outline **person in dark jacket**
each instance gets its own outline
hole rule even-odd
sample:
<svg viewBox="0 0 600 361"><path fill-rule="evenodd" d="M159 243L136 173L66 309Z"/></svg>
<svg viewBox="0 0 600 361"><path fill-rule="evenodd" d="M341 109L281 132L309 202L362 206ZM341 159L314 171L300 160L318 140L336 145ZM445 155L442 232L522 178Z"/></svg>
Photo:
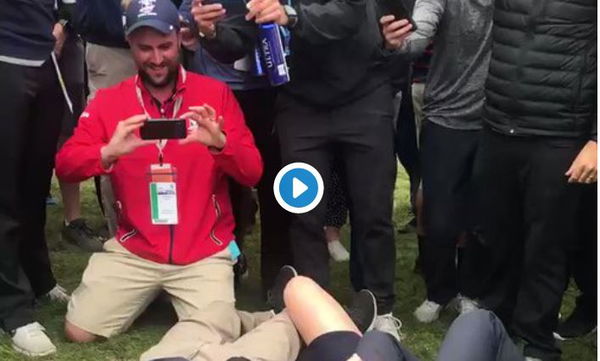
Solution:
<svg viewBox="0 0 600 361"><path fill-rule="evenodd" d="M356 291L365 288L373 292L377 299L379 315L374 327L398 337L399 322L392 314L395 298L394 286L395 272L395 247L392 221L393 195L396 172L394 145L392 90L388 66L390 54L384 49L383 39L378 22L378 11L373 1L358 0L325 1L305 0L293 2L291 8L282 6L277 0L253 0L248 3L247 20L254 20L258 23L272 22L287 26L291 33L289 65L291 81L282 88L277 100L275 125L280 141L283 164L303 162L315 167L327 184L330 179L333 157L336 153L343 166L348 193L351 224L351 282ZM327 288L329 284L329 255L323 229L326 219L327 193L321 203L308 213L294 215L290 227L290 234L295 266L301 274L308 276Z"/></svg>
<svg viewBox="0 0 600 361"><path fill-rule="evenodd" d="M12 345L15 350L29 356L44 356L56 352L56 348L45 333L44 327L35 321L33 305L34 299L57 289L57 284L52 272L44 230L46 216L45 201L49 191L55 150L61 126L62 108L53 112L47 110L56 108L54 104L65 104L55 69L58 65L56 58L61 46L56 42L62 26L57 23L54 0L33 0L11 1L1 0L0 5L0 77L2 83L0 90L0 148L0 160L3 167L0 197L0 327L12 338ZM72 1L63 1L59 5L72 7Z"/></svg>
<svg viewBox="0 0 600 361"><path fill-rule="evenodd" d="M567 282L568 248L578 239L577 216L584 183L595 183L597 179L597 105L596 101L597 21L597 2L593 0L549 0L541 1L506 0L495 2L492 57L485 89L486 103L484 110L485 129L476 168L478 182L481 189L483 237L491 252L493 259L488 291L482 303L495 311L511 331L525 342L524 354L531 360L559 360L561 352L553 337L561 304L561 299Z"/></svg>

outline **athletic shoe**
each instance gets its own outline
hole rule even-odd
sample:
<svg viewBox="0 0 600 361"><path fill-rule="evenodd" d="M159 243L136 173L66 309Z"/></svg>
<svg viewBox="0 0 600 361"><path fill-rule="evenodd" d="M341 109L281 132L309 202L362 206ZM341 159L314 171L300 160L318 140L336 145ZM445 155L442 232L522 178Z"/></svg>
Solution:
<svg viewBox="0 0 600 361"><path fill-rule="evenodd" d="M434 321L438 319L443 306L435 302L426 299L414 312L414 316L418 319L417 320L423 323L429 323Z"/></svg>
<svg viewBox="0 0 600 361"><path fill-rule="evenodd" d="M69 242L76 245L83 250L91 252L99 252L103 251L103 244L100 238L93 232L84 219L79 218L72 221L67 225L63 225L62 234L63 238Z"/></svg>
<svg viewBox="0 0 600 361"><path fill-rule="evenodd" d="M590 317L590 313L595 313L595 310L588 312L581 306L576 306L575 308L569 317L558 325L556 332L554 332L554 337L559 340L563 341L571 339L585 336L596 331L597 324L593 317Z"/></svg>
<svg viewBox="0 0 600 361"><path fill-rule="evenodd" d="M340 241L341 240L333 240L331 241L327 241L327 245L328 247L329 253L332 259L337 262L342 262L347 261L351 258L349 253L344 246Z"/></svg>
<svg viewBox="0 0 600 361"><path fill-rule="evenodd" d="M45 328L37 322L34 322L18 328L12 331L12 345L14 350L30 357L37 357L50 355L56 352L56 348L45 333Z"/></svg>
<svg viewBox="0 0 600 361"><path fill-rule="evenodd" d="M346 310L352 320L361 332L364 333L372 329L375 323L377 315L377 306L376 299L372 292L366 289L363 289L354 295L352 303Z"/></svg>
<svg viewBox="0 0 600 361"><path fill-rule="evenodd" d="M478 303L474 300L464 296L458 294L457 299L457 311L462 315L476 310L479 309Z"/></svg>
<svg viewBox="0 0 600 361"><path fill-rule="evenodd" d="M268 291L267 296L267 304L271 306L276 313L280 312L285 308L284 297L284 291L287 284L290 280L298 275L297 271L291 266L287 265L282 267L277 276L275 280L272 288Z"/></svg>
<svg viewBox="0 0 600 361"><path fill-rule="evenodd" d="M65 288L56 283L55 287L46 294L42 296L48 298L51 302L68 303L70 300L70 296Z"/></svg>
<svg viewBox="0 0 600 361"><path fill-rule="evenodd" d="M402 322L398 318L394 317L392 313L387 313L389 314L379 315L376 317L373 329L390 334L392 336L397 340L400 341L402 337L401 335Z"/></svg>
<svg viewBox="0 0 600 361"><path fill-rule="evenodd" d="M542 359L533 357L525 357L525 361L543 361Z"/></svg>

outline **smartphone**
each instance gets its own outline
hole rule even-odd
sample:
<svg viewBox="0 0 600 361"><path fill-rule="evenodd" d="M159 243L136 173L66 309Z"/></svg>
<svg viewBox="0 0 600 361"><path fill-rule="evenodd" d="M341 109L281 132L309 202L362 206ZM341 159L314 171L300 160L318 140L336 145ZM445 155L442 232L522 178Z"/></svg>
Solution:
<svg viewBox="0 0 600 361"><path fill-rule="evenodd" d="M140 129L140 137L145 140L164 139L181 139L186 138L187 134L186 123L186 119L148 119Z"/></svg>
<svg viewBox="0 0 600 361"><path fill-rule="evenodd" d="M377 0L380 8L384 15L394 15L396 20L407 19L411 23L412 27L411 31L417 31L417 26L413 19L411 18L411 14L408 8L405 4L403 0Z"/></svg>

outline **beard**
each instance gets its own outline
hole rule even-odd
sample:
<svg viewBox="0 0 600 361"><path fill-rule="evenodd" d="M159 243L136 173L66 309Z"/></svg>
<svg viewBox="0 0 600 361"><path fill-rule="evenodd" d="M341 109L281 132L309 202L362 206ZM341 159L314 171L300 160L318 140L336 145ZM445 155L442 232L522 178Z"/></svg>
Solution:
<svg viewBox="0 0 600 361"><path fill-rule="evenodd" d="M176 64L167 65L167 73L165 77L160 79L157 79L153 77L147 72L144 69L144 67L140 67L139 74L143 82L148 85L154 88L163 88L173 83L176 79L178 75L179 66Z"/></svg>

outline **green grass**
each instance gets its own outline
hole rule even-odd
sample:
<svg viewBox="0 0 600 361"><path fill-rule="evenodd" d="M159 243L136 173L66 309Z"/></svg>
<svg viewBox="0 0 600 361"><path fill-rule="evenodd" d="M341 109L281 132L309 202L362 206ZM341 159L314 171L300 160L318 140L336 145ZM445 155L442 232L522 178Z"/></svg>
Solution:
<svg viewBox="0 0 600 361"><path fill-rule="evenodd" d="M166 303L154 303L141 317L127 333L104 342L88 345L76 345L67 343L62 333L63 317L66 311L66 305L45 304L38 309L39 320L47 329L52 339L58 347L58 353L39 360L74 361L115 361L136 360L143 351L160 340L161 336L175 320L174 312ZM440 320L428 325L419 324L411 314L424 298L424 286L421 278L411 272L416 252L416 242L414 233L407 234L397 234L397 272L396 287L398 299L394 312L404 323L403 331L407 337L403 343L424 361L434 361L445 331L456 314L448 311L443 314ZM77 286L89 255L78 250L62 242L60 236L62 209L60 205L48 208L48 218L47 233L55 273L60 283L71 291ZM245 243L250 261L250 278L246 281L238 294L238 307L242 309L255 310L263 307L259 297L258 262L258 232L256 228ZM577 361L596 360L596 334L563 344L563 361ZM397 182L394 219L396 226L401 226L407 222L409 217L408 194L408 181L405 174L400 173ZM348 276L347 263L332 264L334 295L343 301L347 300L351 294ZM97 206L92 182L85 182L83 186L82 199L84 213L94 226L100 226L101 217ZM15 361L29 359L12 351L9 339L5 336L0 336L0 361ZM563 314L568 314L572 308L576 291L572 287L568 290L563 307ZM57 198L59 193L55 183L52 192ZM348 229L344 229L344 236L347 245Z"/></svg>

